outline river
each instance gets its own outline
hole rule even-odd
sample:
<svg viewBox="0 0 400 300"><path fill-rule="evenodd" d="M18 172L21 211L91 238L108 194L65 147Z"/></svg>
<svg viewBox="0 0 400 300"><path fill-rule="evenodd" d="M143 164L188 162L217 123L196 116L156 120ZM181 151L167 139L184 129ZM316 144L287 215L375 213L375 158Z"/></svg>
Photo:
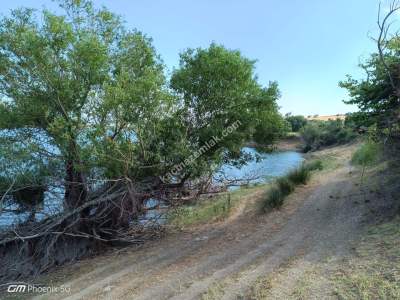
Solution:
<svg viewBox="0 0 400 300"><path fill-rule="evenodd" d="M245 147L243 151L254 156L258 155L258 159L254 159L240 168L226 165L222 167L220 172L228 179L244 179L251 178L250 183L261 183L270 181L277 177L285 175L291 170L299 166L303 162L303 158L301 154L294 151L290 151L267 153L259 153L253 148Z"/></svg>
<svg viewBox="0 0 400 300"><path fill-rule="evenodd" d="M247 153L258 156L258 158L248 162L248 163L240 168L228 165L224 165L219 172L216 173L216 177L220 178L222 173L225 179L251 179L248 183L260 183L270 181L277 177L284 175L301 164L303 160L301 153L290 151L267 153L260 153L252 148L244 148L243 150ZM54 195L59 193L53 191L46 192L44 202L40 208L38 208L36 218L39 219L47 215L52 214L60 210L62 206L59 200L54 199ZM10 226L14 223L23 221L28 217L28 213L21 213L17 214L9 212L4 212L0 214L0 227ZM140 217L140 220L144 221L158 215L155 209ZM146 206L152 207L156 205L157 201L153 199L147 201ZM238 188L237 186L230 189Z"/></svg>

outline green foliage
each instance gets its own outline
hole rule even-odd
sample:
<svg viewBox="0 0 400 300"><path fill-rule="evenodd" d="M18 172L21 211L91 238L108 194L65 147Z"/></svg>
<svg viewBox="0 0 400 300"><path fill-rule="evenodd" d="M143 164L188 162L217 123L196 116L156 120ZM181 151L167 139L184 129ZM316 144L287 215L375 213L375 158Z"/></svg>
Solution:
<svg viewBox="0 0 400 300"><path fill-rule="evenodd" d="M278 208L282 206L286 197L292 193L297 185L303 184L307 184L311 176L311 172L317 170L323 170L323 164L321 160L315 160L310 162L303 164L298 168L291 171L285 176L278 178L272 186L267 192L264 200L262 209L266 212L270 209L274 208Z"/></svg>
<svg viewBox="0 0 400 300"><path fill-rule="evenodd" d="M288 114L285 119L290 123L291 129L294 132L298 132L307 124L307 120L304 116L300 115L295 115L295 116Z"/></svg>
<svg viewBox="0 0 400 300"><path fill-rule="evenodd" d="M272 186L268 191L266 195L266 197L264 201L263 208L264 212L266 212L271 209L281 207L283 204L285 196L284 196L279 187L275 186Z"/></svg>
<svg viewBox="0 0 400 300"><path fill-rule="evenodd" d="M17 174L12 178L8 176L0 176L0 195L4 193L10 189L11 191L33 186L34 187L46 186L46 182L44 181L45 175L39 171L35 170L36 171L28 171L23 173Z"/></svg>
<svg viewBox="0 0 400 300"><path fill-rule="evenodd" d="M304 165L302 165L302 166L290 172L287 176L290 181L294 184L296 185L303 184L307 184L307 183L310 178L310 170Z"/></svg>
<svg viewBox="0 0 400 300"><path fill-rule="evenodd" d="M247 202L248 198L256 197L259 191L264 189L264 186L251 186L246 188L242 188L228 193L218 195L209 199L200 199L195 203L181 206L168 213L168 224L179 226L181 227L194 226L224 219L229 216L239 203Z"/></svg>
<svg viewBox="0 0 400 300"><path fill-rule="evenodd" d="M365 112L353 112L355 113L350 113L346 115L345 124L346 127L351 128L357 130L365 130L375 124L374 119L370 117L369 113Z"/></svg>
<svg viewBox="0 0 400 300"><path fill-rule="evenodd" d="M288 134L290 130L290 126L280 114L278 114L276 110L270 112L264 111L260 116L260 120L256 122L259 123L255 126L255 130L253 134L253 139L258 145L262 145L265 148L270 148L273 142L280 138L284 137Z"/></svg>
<svg viewBox="0 0 400 300"><path fill-rule="evenodd" d="M150 117L165 106L164 79L162 66L149 39L139 32L125 30L118 17L104 9L98 10L93 8L90 1L62 1L65 15L57 15L45 9L41 14L29 9L16 10L0 21L0 94L2 95L0 109L0 129L14 130L14 134L8 136L9 141L1 144L3 154L9 150L2 147L13 143L22 144L21 148L39 164L44 165L53 162L68 170L65 178L82 189L84 178L92 174L95 169L97 174L103 176L123 175L138 161L139 143L132 143L132 135L149 137L156 126ZM150 139L141 140L141 150L149 148ZM25 131L32 136L29 140L22 139L22 135ZM141 157L140 161L147 164L147 157ZM59 176L58 171L52 177Z"/></svg>
<svg viewBox="0 0 400 300"><path fill-rule="evenodd" d="M247 59L238 51L233 51L215 44L206 49L190 49L181 54L180 67L173 72L170 83L166 82L164 67L149 38L140 32L126 29L119 17L105 9L96 9L90 0L70 1L60 1L62 15L46 10L39 12L29 9L18 9L0 20L0 153L5 175L11 178L16 174L42 168L56 181L73 182L77 189L83 189L87 178L102 179L114 179L126 176L134 180L162 176L174 166L187 160L214 136L222 139L176 175L181 178L195 179L209 173L224 162L245 162L247 158L241 150L245 143L252 140L269 145L285 132L285 123L278 111L277 100L280 96L277 84L273 81L266 87L260 86L254 73L254 61ZM239 127L225 135L224 130L235 122ZM23 166L25 170L16 170L8 165ZM84 195L86 191L78 190L74 195ZM11 134L2 134L8 130Z"/></svg>
<svg viewBox="0 0 400 300"><path fill-rule="evenodd" d="M395 92L391 86L388 74L384 67L378 54L374 53L363 63L359 65L365 72L367 76L365 79L357 80L348 75L346 81L342 81L339 83L340 87L347 89L350 99L344 102L350 104L354 104L358 106L362 112L367 112L371 118L372 117L380 114L398 105L397 96L395 96ZM400 63L399 48L400 50L399 43L392 43L398 40L396 36L388 46L388 52L384 54L386 62L394 74L397 72L397 67Z"/></svg>
<svg viewBox="0 0 400 300"><path fill-rule="evenodd" d="M203 201L196 205L190 206L182 206L177 208L169 214L168 219L170 224L181 227L197 225L205 223L223 219L227 217L230 213L232 208L232 204L230 201L230 195L222 195L212 199Z"/></svg>
<svg viewBox="0 0 400 300"><path fill-rule="evenodd" d="M25 129L17 131L3 130L0 135L0 197L6 193L8 194L7 200L12 200L14 203L23 204L29 203L35 197L35 193L43 194L46 189L48 184L47 180L51 170L53 170L51 175L59 178L58 170L59 166L55 160L48 159L44 154L44 149L37 141L37 134L29 129ZM43 138L42 143L47 144Z"/></svg>
<svg viewBox="0 0 400 300"><path fill-rule="evenodd" d="M381 152L381 148L380 144L370 141L361 145L356 151L353 155L351 161L352 164L362 166L368 166L374 164L378 160L380 152Z"/></svg>
<svg viewBox="0 0 400 300"><path fill-rule="evenodd" d="M329 146L337 144L342 144L347 143L354 139L358 135L350 128L345 126L343 121L339 120L321 121L314 121L310 122L301 130L301 134L302 138L305 143L304 151L316 150L324 146Z"/></svg>
<svg viewBox="0 0 400 300"><path fill-rule="evenodd" d="M36 205L44 201L44 193L47 189L46 174L41 170L30 170L23 173L15 173L13 177L9 176L0 176L0 197L7 196L5 198L6 202L11 203L17 204L21 207L27 208L31 208Z"/></svg>
<svg viewBox="0 0 400 300"><path fill-rule="evenodd" d="M351 116L352 121L359 127L361 126L368 127L375 125L379 131L381 136L388 137L395 131L399 132L399 110L400 108L399 95L398 67L400 63L400 44L398 34L391 37L388 33L388 39L382 42L382 58L378 53L374 53L359 66L366 73L364 78L357 80L348 75L346 80L339 83L340 87L344 88L348 91L349 99L344 103L357 105L361 112L356 113ZM394 78L393 83L389 78Z"/></svg>
<svg viewBox="0 0 400 300"><path fill-rule="evenodd" d="M323 167L323 163L322 161L318 159L319 160L314 160L305 164L305 168L310 171L321 170L325 167Z"/></svg>
<svg viewBox="0 0 400 300"><path fill-rule="evenodd" d="M294 183L287 177L282 177L276 180L277 188L278 188L283 196L286 196L293 192L293 191L295 187Z"/></svg>
<svg viewBox="0 0 400 300"><path fill-rule="evenodd" d="M242 56L240 52L227 49L220 45L212 44L206 49L190 49L181 54L180 68L174 71L171 78L171 87L176 93L180 100L181 106L177 113L183 127L183 131L187 133L184 137L188 142L189 149L195 150L207 143L212 136L221 136L226 127L236 122L240 125L238 129L231 133L218 143L218 147L214 147L205 153L202 164L200 162L191 169L185 171L193 173L208 166L210 160L216 163L229 160L236 160L242 157L241 149L246 141L253 140L264 145L269 145L283 133L284 127L284 122L278 111L276 101L279 97L279 92L277 84L273 82L266 88L259 85L254 74L254 62Z"/></svg>

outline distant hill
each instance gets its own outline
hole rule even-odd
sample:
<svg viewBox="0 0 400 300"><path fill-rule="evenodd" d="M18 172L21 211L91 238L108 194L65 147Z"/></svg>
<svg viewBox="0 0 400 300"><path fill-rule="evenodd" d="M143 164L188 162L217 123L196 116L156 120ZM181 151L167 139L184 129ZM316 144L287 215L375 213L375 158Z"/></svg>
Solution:
<svg viewBox="0 0 400 300"><path fill-rule="evenodd" d="M315 120L324 121L340 119L341 120L345 120L346 116L347 115L342 114L338 114L336 115L332 115L318 116L320 115L306 116L307 121L308 120Z"/></svg>

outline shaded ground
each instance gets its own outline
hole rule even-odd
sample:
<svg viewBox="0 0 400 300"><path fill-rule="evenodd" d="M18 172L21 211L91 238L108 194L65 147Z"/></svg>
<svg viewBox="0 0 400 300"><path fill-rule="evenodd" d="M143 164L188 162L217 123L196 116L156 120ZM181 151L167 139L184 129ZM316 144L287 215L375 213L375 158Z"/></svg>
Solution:
<svg viewBox="0 0 400 300"><path fill-rule="evenodd" d="M138 249L129 248L84 261L49 275L55 280L71 287L71 294L56 294L40 296L36 299L251 299L268 298L285 299L291 297L297 298L299 280L305 277L313 266L353 254L354 250L353 245L365 231L366 225L380 217L384 218L394 210L392 198L388 197L384 199L377 194L380 187L367 195L364 187L360 185L360 173L349 166L349 159L355 146L343 146L320 152L316 155L326 158L328 170L316 174L309 185L297 188L295 192L288 197L283 208L264 215L257 213L256 204L263 194L262 190L252 191L233 216L222 222L180 232L171 233L161 240L151 242ZM322 280L314 295L335 297L334 290ZM281 276L279 282L272 283L270 277Z"/></svg>
<svg viewBox="0 0 400 300"><path fill-rule="evenodd" d="M304 146L301 138L299 134L300 133L294 133L289 136L285 138L279 140L275 145L278 151L300 151L303 147Z"/></svg>

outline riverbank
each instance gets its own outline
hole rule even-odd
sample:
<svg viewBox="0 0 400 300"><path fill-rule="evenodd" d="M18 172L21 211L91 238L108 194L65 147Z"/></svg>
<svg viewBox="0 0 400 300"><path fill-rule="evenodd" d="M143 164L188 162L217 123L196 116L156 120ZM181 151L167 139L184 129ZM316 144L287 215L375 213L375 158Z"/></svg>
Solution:
<svg viewBox="0 0 400 300"><path fill-rule="evenodd" d="M289 151L302 152L303 144L304 144L301 138L299 133L297 133L293 132L275 142L275 144L271 147L267 147L267 150L270 151L282 152ZM258 144L254 142L250 142L245 146L256 149L263 149L264 146Z"/></svg>
<svg viewBox="0 0 400 300"><path fill-rule="evenodd" d="M247 299L298 299L298 295L311 295L316 298L335 297L335 289L342 285L345 292L357 287L357 275L367 274L353 269L351 262L360 247L362 241L377 223L386 224L396 210L396 194L387 187L396 188L396 183L393 171L384 163L367 170L368 181L361 185L361 170L350 165L349 161L358 145L354 144L314 152L313 156L324 161L324 169L311 179L308 185L298 187L286 200L281 209L265 214L260 213L259 204L262 200L267 186L257 186L243 191L229 214L222 218L193 226L171 226L164 237L141 246L115 250L101 256L84 260L75 264L63 267L38 279L41 283L65 284L71 288L71 294L46 295L45 299L167 299L233 299L238 296ZM336 280L330 272L331 268L342 271ZM387 238L397 242L396 235L390 234ZM388 262L389 256L381 256L381 262ZM396 286L393 278L384 282ZM372 247L380 240L374 240ZM383 278L378 273L375 278ZM397 255L389 259L398 259Z"/></svg>
<svg viewBox="0 0 400 300"><path fill-rule="evenodd" d="M303 159L302 155L295 151L276 151L271 153L257 152L257 149L245 147L241 150L254 158L246 163L246 165L238 167L226 164L221 167L220 171L215 173L215 177L216 181L225 182L231 181L233 185L262 183L270 181L277 177L285 174L291 170L297 167L302 163ZM54 193L46 192L43 202L36 212L36 220L39 221L44 216L48 216L56 214L60 212L60 208L63 207L63 199L54 197ZM30 215L29 212L21 213L15 213L9 212L0 214L0 230L4 230L16 223L26 221ZM146 210L144 214L139 216L139 222L144 223L147 219L154 223L154 218L158 213L154 210ZM155 199L151 199L146 203L146 207L165 206L165 204ZM230 189L236 188L239 186L231 186ZM162 219L157 220L162 222ZM62 193L58 193L60 196Z"/></svg>
<svg viewBox="0 0 400 300"><path fill-rule="evenodd" d="M276 150L279 151L293 151L302 152L303 147L304 145L299 133L292 133L286 137L279 140L276 144Z"/></svg>

